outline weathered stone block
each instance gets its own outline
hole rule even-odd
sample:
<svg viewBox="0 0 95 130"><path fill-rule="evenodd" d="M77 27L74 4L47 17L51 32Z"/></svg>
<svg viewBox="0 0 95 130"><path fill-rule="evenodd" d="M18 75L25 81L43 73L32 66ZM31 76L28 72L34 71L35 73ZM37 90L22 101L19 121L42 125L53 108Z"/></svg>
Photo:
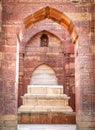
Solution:
<svg viewBox="0 0 95 130"><path fill-rule="evenodd" d="M46 113L26 113L18 114L19 119L18 122L20 124L72 124L70 123L75 124L76 120L75 122L75 113L70 114L70 113L65 114L67 113L54 112L52 113L53 112L50 112Z"/></svg>

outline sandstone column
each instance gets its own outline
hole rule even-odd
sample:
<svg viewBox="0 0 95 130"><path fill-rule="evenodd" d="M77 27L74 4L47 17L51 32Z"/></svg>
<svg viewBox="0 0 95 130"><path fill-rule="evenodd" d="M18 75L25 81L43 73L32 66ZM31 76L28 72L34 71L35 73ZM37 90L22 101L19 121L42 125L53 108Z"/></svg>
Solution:
<svg viewBox="0 0 95 130"><path fill-rule="evenodd" d="M92 21L91 20L90 18L89 21L85 21L85 23L80 23L80 29L82 26L83 33L84 34L80 36L78 42L78 44L76 44L76 53L75 68L76 86L76 105L77 109L76 118L77 126L77 130L95 130L95 75L95 68L94 64L95 60L93 58L93 53L95 54L95 52L93 52L93 45L91 30L89 30L90 24L88 23ZM92 13L92 11L93 10L88 10L91 11L90 13ZM87 8L86 5L85 8Z"/></svg>
<svg viewBox="0 0 95 130"><path fill-rule="evenodd" d="M18 57L17 52L17 38L16 34L17 28L16 23L14 24L11 16L8 12L9 7L5 7L5 5L3 5L2 16L2 29L0 35L0 75L1 73L0 78L0 130L16 130L17 128L17 92L17 86L18 80L17 82L18 76L18 65L17 61ZM9 19L9 21L5 20L8 19Z"/></svg>

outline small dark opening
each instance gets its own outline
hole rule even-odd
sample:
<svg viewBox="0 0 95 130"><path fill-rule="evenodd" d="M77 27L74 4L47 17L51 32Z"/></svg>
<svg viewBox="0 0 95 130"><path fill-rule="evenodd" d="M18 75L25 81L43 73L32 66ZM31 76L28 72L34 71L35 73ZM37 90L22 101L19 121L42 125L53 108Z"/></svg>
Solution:
<svg viewBox="0 0 95 130"><path fill-rule="evenodd" d="M40 37L41 47L48 47L48 40L49 42L48 37L46 34L42 34L41 39Z"/></svg>

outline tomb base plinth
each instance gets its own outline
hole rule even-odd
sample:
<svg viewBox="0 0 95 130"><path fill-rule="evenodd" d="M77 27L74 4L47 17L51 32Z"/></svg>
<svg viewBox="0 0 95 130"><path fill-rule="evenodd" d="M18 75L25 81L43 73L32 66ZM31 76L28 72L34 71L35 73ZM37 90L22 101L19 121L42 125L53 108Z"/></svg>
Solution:
<svg viewBox="0 0 95 130"><path fill-rule="evenodd" d="M35 86L31 85L33 86L28 86L28 93L27 93L22 97L23 101L23 105L18 109L19 119L19 123L40 123L45 117L45 121L42 122L45 123L63 123L70 123L75 122L75 116L72 109L68 104L69 97L65 94L62 94L62 86L46 86L46 88L42 86L43 87L36 85L38 86ZM54 117L58 118L59 119L54 119ZM72 119L74 121L69 121ZM49 118L51 118L51 122L50 120ZM65 118L64 120L62 119ZM60 120L59 118L60 116ZM70 120L69 118L70 116ZM43 90L45 91L42 91Z"/></svg>

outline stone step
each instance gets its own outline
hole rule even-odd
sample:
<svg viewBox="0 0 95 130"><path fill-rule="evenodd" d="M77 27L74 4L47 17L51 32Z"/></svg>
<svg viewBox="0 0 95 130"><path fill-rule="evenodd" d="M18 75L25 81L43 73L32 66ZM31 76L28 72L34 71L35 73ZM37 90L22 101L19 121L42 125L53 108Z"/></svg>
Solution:
<svg viewBox="0 0 95 130"><path fill-rule="evenodd" d="M67 100L71 98L69 97L65 94L29 94L27 93L23 96L22 97L23 101L25 99L31 99L29 98L34 99L32 98L39 99L45 99L43 98L48 99L62 99Z"/></svg>
<svg viewBox="0 0 95 130"><path fill-rule="evenodd" d="M17 126L18 129L16 130L76 130L76 125L74 124L68 124L70 125L66 124L65 125L63 124L18 124L18 128Z"/></svg>
<svg viewBox="0 0 95 130"><path fill-rule="evenodd" d="M53 95L42 95L38 94L40 95L34 95L36 94L32 95L27 94L22 97L23 99L23 105L32 106L30 105L35 106L40 106L38 105L43 106L61 106L59 107L64 106L68 106L68 101L69 97L66 97L68 96L64 94L60 95L55 95L57 94Z"/></svg>
<svg viewBox="0 0 95 130"><path fill-rule="evenodd" d="M33 105L29 106L23 105L19 108L18 112L21 113L30 113L28 112L33 113L46 112L65 112L65 113L69 112L73 112L72 108L69 106L31 106Z"/></svg>

